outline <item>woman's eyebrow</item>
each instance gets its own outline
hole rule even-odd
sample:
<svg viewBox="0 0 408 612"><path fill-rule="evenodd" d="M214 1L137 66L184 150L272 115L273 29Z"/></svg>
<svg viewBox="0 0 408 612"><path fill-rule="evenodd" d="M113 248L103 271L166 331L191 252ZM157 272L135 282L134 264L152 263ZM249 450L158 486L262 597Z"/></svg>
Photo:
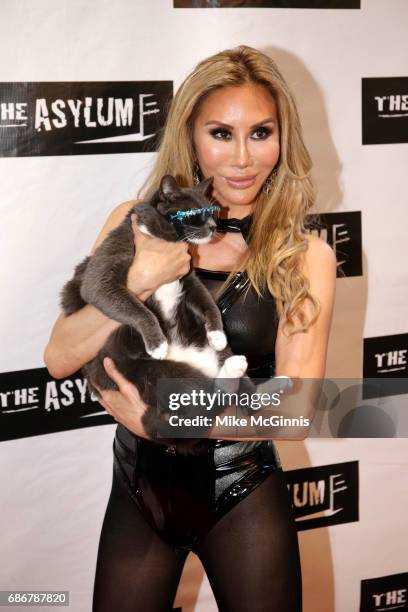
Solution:
<svg viewBox="0 0 408 612"><path fill-rule="evenodd" d="M273 117L269 117L249 127L251 129L262 126L267 123L275 123L275 119ZM212 124L216 124L218 125L232 130L233 126L230 125L217 120L211 120L203 124L206 126Z"/></svg>

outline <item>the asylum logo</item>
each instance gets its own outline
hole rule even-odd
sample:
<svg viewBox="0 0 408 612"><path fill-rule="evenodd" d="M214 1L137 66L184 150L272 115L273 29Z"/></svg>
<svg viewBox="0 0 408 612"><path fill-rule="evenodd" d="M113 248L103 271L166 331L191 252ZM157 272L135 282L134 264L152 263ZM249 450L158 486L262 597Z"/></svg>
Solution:
<svg viewBox="0 0 408 612"><path fill-rule="evenodd" d="M8 440L85 427L113 423L112 417L107 414L94 395L90 393L86 381L79 372L63 379L53 379L49 374L46 368L37 368L28 370L18 371L0 374L0 441Z"/></svg>
<svg viewBox="0 0 408 612"><path fill-rule="evenodd" d="M408 572L361 580L360 612L389 612L397 610L400 612L408 611Z"/></svg>
<svg viewBox="0 0 408 612"><path fill-rule="evenodd" d="M313 9L360 9L361 0L174 0L174 7L177 8L290 8Z"/></svg>
<svg viewBox="0 0 408 612"><path fill-rule="evenodd" d="M358 461L347 462L287 471L285 475L295 515L298 530L303 530L350 522L359 521L358 504L359 481L358 476Z"/></svg>
<svg viewBox="0 0 408 612"><path fill-rule="evenodd" d="M366 338L364 340L363 373L364 379L363 398L377 397L404 394L408 392L408 333L394 335Z"/></svg>
<svg viewBox="0 0 408 612"><path fill-rule="evenodd" d="M337 263L337 276L362 276L362 230L361 211L346 212L330 213L313 215L308 218L307 226L309 231L326 241L333 249L336 255Z"/></svg>
<svg viewBox="0 0 408 612"><path fill-rule="evenodd" d="M408 142L408 77L389 77L385 78L362 78L362 144L373 144L404 143Z"/></svg>
<svg viewBox="0 0 408 612"><path fill-rule="evenodd" d="M164 126L167 110L172 97L173 85L171 81L160 81L138 82L121 81L115 82L10 82L0 84L0 156L80 155L84 154L156 151L160 128Z"/></svg>

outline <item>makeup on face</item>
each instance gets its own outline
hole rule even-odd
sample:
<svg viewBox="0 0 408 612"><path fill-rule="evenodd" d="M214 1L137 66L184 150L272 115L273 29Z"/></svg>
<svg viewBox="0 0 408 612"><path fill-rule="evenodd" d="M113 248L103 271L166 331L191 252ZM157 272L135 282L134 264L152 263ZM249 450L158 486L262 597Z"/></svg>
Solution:
<svg viewBox="0 0 408 612"><path fill-rule="evenodd" d="M213 195L221 205L229 208L229 216L242 217L249 213L261 188L278 161L280 152L279 129L276 104L272 96L264 86L256 84L247 84L236 87L225 87L211 93L203 103L194 126L194 143L200 168L203 176L214 176Z"/></svg>

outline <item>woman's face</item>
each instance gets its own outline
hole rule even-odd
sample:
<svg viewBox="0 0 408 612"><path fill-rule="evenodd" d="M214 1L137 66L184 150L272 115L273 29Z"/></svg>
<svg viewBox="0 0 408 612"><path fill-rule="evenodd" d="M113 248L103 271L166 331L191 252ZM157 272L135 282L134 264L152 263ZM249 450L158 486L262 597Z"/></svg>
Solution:
<svg viewBox="0 0 408 612"><path fill-rule="evenodd" d="M214 176L213 195L220 204L229 208L231 216L242 217L249 213L247 206L253 204L266 179L278 162L280 150L279 139L279 128L276 104L272 96L264 86L256 84L248 84L239 86L226 86L211 93L204 101L195 122L193 136L197 159L204 178Z"/></svg>

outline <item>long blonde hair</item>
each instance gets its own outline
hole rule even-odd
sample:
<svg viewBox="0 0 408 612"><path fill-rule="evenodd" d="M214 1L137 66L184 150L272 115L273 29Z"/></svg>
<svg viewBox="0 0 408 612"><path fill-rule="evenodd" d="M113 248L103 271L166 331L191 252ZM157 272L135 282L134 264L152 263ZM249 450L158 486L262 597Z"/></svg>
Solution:
<svg viewBox="0 0 408 612"><path fill-rule="evenodd" d="M305 225L307 212L314 204L315 192L310 174L312 166L311 158L303 141L301 124L293 95L273 60L263 53L251 47L243 45L225 50L201 61L182 83L170 104L165 126L161 134L159 148L153 169L138 193L138 197L149 198L157 188L163 175L172 174L183 187L192 186L195 160L193 137L194 123L204 99L213 91L228 86L237 86L250 83L260 84L267 88L273 97L277 106L280 131L280 157L276 169L276 176L270 193L260 192L253 210L253 221L248 240L249 252L245 269L250 283L246 290L253 286L259 296L266 284L276 301L278 316L284 316L284 328L291 328L289 335L306 331L317 318L320 311L319 301L310 293L308 280L298 267L301 255L307 248L307 237ZM301 307L305 300L310 300L311 315L308 321ZM231 272L220 290L227 286L239 268L238 264ZM294 329L295 316L300 321L300 327Z"/></svg>

